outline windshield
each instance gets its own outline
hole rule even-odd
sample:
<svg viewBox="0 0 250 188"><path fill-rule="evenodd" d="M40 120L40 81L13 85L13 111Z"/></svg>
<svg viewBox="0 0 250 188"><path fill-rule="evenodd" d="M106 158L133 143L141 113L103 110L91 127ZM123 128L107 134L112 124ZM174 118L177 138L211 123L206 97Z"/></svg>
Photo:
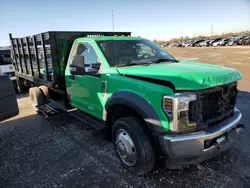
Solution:
<svg viewBox="0 0 250 188"><path fill-rule="evenodd" d="M12 64L12 60L10 56L10 50L0 50L0 65L5 65Z"/></svg>
<svg viewBox="0 0 250 188"><path fill-rule="evenodd" d="M109 63L111 67L116 66L120 66L124 65L125 66L129 64L134 64L132 65L141 64L147 62L147 63L164 62L171 62L175 61L178 62L172 56L156 45L150 41L148 40L143 39L141 40L111 40L99 41L97 42L103 52Z"/></svg>

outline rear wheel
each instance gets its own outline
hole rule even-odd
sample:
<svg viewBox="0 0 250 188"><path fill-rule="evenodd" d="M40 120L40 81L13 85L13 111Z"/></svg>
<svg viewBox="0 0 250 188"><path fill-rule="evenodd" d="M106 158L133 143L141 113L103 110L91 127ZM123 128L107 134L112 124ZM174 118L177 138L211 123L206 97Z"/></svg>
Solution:
<svg viewBox="0 0 250 188"><path fill-rule="evenodd" d="M137 118L133 117L123 117L125 118L118 119L115 123L112 130L112 135L114 147L117 154L123 166L132 172L139 175L143 175L152 170L155 164L155 153L153 149L152 145L148 137L145 133L140 122Z"/></svg>
<svg viewBox="0 0 250 188"><path fill-rule="evenodd" d="M33 87L29 89L29 94L33 108L38 112L38 108L37 107L44 104L45 103L45 99L43 95L41 90L37 87Z"/></svg>
<svg viewBox="0 0 250 188"><path fill-rule="evenodd" d="M46 103L50 101L49 95L49 91L47 86L39 86L39 88L41 91L45 99L45 101Z"/></svg>

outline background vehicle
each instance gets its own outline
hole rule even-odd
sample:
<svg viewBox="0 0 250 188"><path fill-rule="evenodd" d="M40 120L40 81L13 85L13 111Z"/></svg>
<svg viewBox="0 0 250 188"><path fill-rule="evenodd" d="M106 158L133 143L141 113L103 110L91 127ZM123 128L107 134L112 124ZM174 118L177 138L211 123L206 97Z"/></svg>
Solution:
<svg viewBox="0 0 250 188"><path fill-rule="evenodd" d="M177 47L178 45L178 43L171 43L173 44L169 44L168 47Z"/></svg>
<svg viewBox="0 0 250 188"><path fill-rule="evenodd" d="M130 32L48 32L20 39L10 37L16 65L16 74L19 87L31 87L29 91L32 104L38 111L46 115L51 115L67 111L81 120L99 130L106 130L112 137L115 150L123 166L136 174L145 174L154 168L155 162L159 157L163 156L167 167L173 169L178 168L184 165L197 163L217 155L228 148L233 143L234 137L232 136L242 130L240 122L242 115L235 106L237 95L237 81L241 78L240 73L235 70L193 62L180 62L158 46L148 40L137 37L130 37ZM79 111L71 111L76 107ZM21 49L21 55L19 51L19 45Z"/></svg>
<svg viewBox="0 0 250 188"><path fill-rule="evenodd" d="M210 44L212 46L214 45L212 44L219 41L223 38L217 38L213 40Z"/></svg>
<svg viewBox="0 0 250 188"><path fill-rule="evenodd" d="M238 37L234 37L230 39L226 45L229 46L237 45L236 42L237 40L241 39L241 36L236 36Z"/></svg>
<svg viewBox="0 0 250 188"><path fill-rule="evenodd" d="M200 47L200 44L198 44L205 41L203 40L198 40L194 42L191 44L191 46L196 47Z"/></svg>
<svg viewBox="0 0 250 188"><path fill-rule="evenodd" d="M19 112L18 106L17 103L16 94L12 83L8 75L2 74L0 74L0 121L10 118L18 114Z"/></svg>
<svg viewBox="0 0 250 188"><path fill-rule="evenodd" d="M212 44L212 46L225 46L225 44L230 40L226 38L221 38L223 39L213 41Z"/></svg>
<svg viewBox="0 0 250 188"><path fill-rule="evenodd" d="M245 39L244 38L243 45L250 45L250 37L249 37Z"/></svg>
<svg viewBox="0 0 250 188"><path fill-rule="evenodd" d="M233 44L234 46L238 45L242 45L240 44L241 42L240 41L247 36L240 36L236 38Z"/></svg>
<svg viewBox="0 0 250 188"><path fill-rule="evenodd" d="M193 42L193 40L189 40L183 43L183 47L189 47Z"/></svg>
<svg viewBox="0 0 250 188"><path fill-rule="evenodd" d="M10 50L10 46L4 46L0 47L0 73L8 75L12 81L14 87L17 92L17 86L16 82L15 71L14 67L12 63L13 62L11 58Z"/></svg>
<svg viewBox="0 0 250 188"><path fill-rule="evenodd" d="M249 39L250 37L250 36L247 36L239 40L237 44L239 45L243 45L245 41Z"/></svg>
<svg viewBox="0 0 250 188"><path fill-rule="evenodd" d="M210 46L209 45L210 40L205 40L201 42L199 42L199 46L202 47Z"/></svg>

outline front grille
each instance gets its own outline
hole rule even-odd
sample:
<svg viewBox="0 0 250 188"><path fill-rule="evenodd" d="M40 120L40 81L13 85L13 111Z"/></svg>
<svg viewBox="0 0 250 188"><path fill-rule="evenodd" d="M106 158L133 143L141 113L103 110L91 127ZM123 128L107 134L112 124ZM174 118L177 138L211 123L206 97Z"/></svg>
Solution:
<svg viewBox="0 0 250 188"><path fill-rule="evenodd" d="M236 82L231 84L225 85L218 87L210 89L203 90L196 93L197 95L197 100L190 103L189 110L189 121L194 122L196 122L197 126L197 129L202 129L204 128L213 126L219 123L227 118L233 114L234 108L236 103L237 95L237 86Z"/></svg>

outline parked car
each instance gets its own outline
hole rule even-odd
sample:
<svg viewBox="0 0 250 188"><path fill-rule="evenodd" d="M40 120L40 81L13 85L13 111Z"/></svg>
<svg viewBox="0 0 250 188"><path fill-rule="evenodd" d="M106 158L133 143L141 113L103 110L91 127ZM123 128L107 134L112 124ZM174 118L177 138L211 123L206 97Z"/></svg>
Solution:
<svg viewBox="0 0 250 188"><path fill-rule="evenodd" d="M188 47L192 41L193 40L189 40L187 41L182 43L181 46L182 47Z"/></svg>
<svg viewBox="0 0 250 188"><path fill-rule="evenodd" d="M231 38L225 38L223 42L222 41L222 46L226 46L228 42L230 39Z"/></svg>
<svg viewBox="0 0 250 188"><path fill-rule="evenodd" d="M192 44L193 47L200 47L199 43L205 41L203 40L198 40L193 43Z"/></svg>
<svg viewBox="0 0 250 188"><path fill-rule="evenodd" d="M193 43L197 42L195 41L197 40L191 40L187 41L184 47L192 47Z"/></svg>
<svg viewBox="0 0 250 188"><path fill-rule="evenodd" d="M245 38L242 45L250 45L250 37L249 36L246 40Z"/></svg>
<svg viewBox="0 0 250 188"><path fill-rule="evenodd" d="M44 114L72 112L79 120L99 130L106 131L113 141L114 150L123 166L135 174L142 175L152 170L155 166L157 160L161 157L165 160L166 167L174 169L190 164L199 163L207 159L214 157L228 149L238 137L243 126L240 122L242 115L236 106L237 90L237 83L241 78L241 74L236 70L193 62L178 61L172 56L149 40L131 36L131 32L90 32L86 31L76 32L54 32L50 31L29 37L24 40L10 36L16 67L16 74L19 87L30 87L29 94L32 105L35 109ZM18 56L20 40L22 41L23 53L29 60L37 54L42 58L33 58L32 64L37 66L31 66L34 74L29 74L25 65L21 70L22 56ZM50 66L53 70L53 75L48 71ZM30 51L26 48L30 46L34 50ZM48 62L46 56L52 57ZM44 44L50 47L47 51ZM45 66L45 72L40 70ZM72 111L75 107L79 110Z"/></svg>
<svg viewBox="0 0 250 188"><path fill-rule="evenodd" d="M213 46L213 43L215 43L221 40L223 38L215 38L217 39L213 39L210 43L210 46Z"/></svg>
<svg viewBox="0 0 250 188"><path fill-rule="evenodd" d="M169 44L168 47L177 47L179 45L176 43L171 43L173 44Z"/></svg>
<svg viewBox="0 0 250 188"><path fill-rule="evenodd" d="M244 41L249 39L250 37L250 36L246 36L237 41L238 46L239 45L243 45Z"/></svg>
<svg viewBox="0 0 250 188"><path fill-rule="evenodd" d="M199 46L201 47L205 47L209 46L209 44L210 40L205 40L201 42L199 42Z"/></svg>
<svg viewBox="0 0 250 188"><path fill-rule="evenodd" d="M213 41L212 46L215 46L213 47L218 46L225 46L225 44L230 40L227 38L222 38L222 39L215 41Z"/></svg>
<svg viewBox="0 0 250 188"><path fill-rule="evenodd" d="M242 36L238 38L234 43L235 47L237 45L241 45L242 41L242 39L243 39L247 36Z"/></svg>
<svg viewBox="0 0 250 188"><path fill-rule="evenodd" d="M243 36L236 36L238 37L234 37L230 39L226 45L229 46L237 45L236 41L240 40L242 37Z"/></svg>

